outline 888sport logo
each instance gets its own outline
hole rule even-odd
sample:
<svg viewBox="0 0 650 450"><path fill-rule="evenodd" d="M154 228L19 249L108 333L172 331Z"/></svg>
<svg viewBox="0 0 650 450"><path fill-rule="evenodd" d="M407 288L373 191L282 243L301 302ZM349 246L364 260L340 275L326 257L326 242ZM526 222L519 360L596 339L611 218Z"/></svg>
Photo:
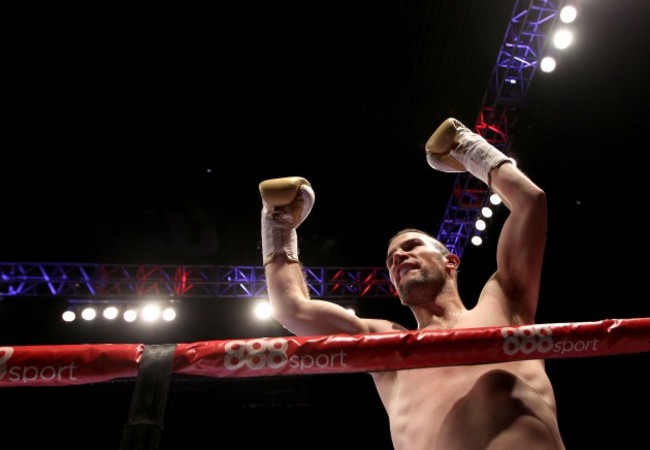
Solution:
<svg viewBox="0 0 650 450"><path fill-rule="evenodd" d="M267 339L235 340L226 342L224 364L227 370L238 370L243 368L252 370L279 369L288 364L290 368L311 371L315 369L321 369L347 366L345 351L339 350L332 352L316 352L312 354L294 355L288 356L288 340L280 338Z"/></svg>
<svg viewBox="0 0 650 450"><path fill-rule="evenodd" d="M552 336L552 329L548 326L528 326L515 328L505 327L501 329L501 334L504 339L503 350L507 355L513 355L519 352L526 354L530 354L536 351L542 353L546 353L552 350L554 346L554 342Z"/></svg>
<svg viewBox="0 0 650 450"><path fill-rule="evenodd" d="M269 340L257 339L247 341L237 340L229 341L225 346L225 367L230 370L237 370L245 366L252 370L261 369L266 367L273 368L279 368L285 365L288 360L287 352L288 346L288 342L283 339L273 339Z"/></svg>

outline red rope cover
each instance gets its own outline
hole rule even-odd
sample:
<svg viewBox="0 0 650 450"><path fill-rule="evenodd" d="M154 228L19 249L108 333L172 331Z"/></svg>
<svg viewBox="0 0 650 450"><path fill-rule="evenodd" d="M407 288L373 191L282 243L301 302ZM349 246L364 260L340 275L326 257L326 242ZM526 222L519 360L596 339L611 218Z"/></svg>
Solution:
<svg viewBox="0 0 650 450"><path fill-rule="evenodd" d="M177 344L171 373L208 377L227 378L383 371L424 367L487 363L519 360L588 357L645 352L650 351L650 318L610 319L597 322L542 324L508 327L490 327L447 330L426 330L357 335L297 336L209 341ZM0 387L73 385L108 381L114 379L136 377L145 344L101 344L96 345L28 346L0 347Z"/></svg>

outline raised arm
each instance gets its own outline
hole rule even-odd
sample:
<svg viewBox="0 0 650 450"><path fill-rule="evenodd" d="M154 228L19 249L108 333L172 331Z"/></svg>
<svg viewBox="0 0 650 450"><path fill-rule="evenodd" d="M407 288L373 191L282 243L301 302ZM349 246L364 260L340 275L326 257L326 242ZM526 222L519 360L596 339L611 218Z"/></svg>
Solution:
<svg viewBox="0 0 650 450"><path fill-rule="evenodd" d="M266 180L260 183L259 187L263 205L261 217L263 260L269 297L273 310L274 318L290 331L298 335L318 335L344 333L353 334L377 331L372 329L372 321L363 321L339 305L326 301L310 299L301 264L298 257L297 235L296 230L311 211L316 196L309 182L301 177L285 177Z"/></svg>
<svg viewBox="0 0 650 450"><path fill-rule="evenodd" d="M501 230L497 248L497 270L489 283L497 282L495 295L502 295L520 321L524 323L533 323L537 308L547 228L547 207L545 193L517 168L512 164L505 164L490 171L491 187L499 195L510 212ZM487 293L490 286L485 287Z"/></svg>
<svg viewBox="0 0 650 450"><path fill-rule="evenodd" d="M514 323L533 323L537 307L547 226L547 215L546 198L544 192L516 167L513 161L479 135L472 132L456 119L449 118L440 125L426 144L427 161L435 169L446 172L469 172L487 184L499 195L510 212L502 228L497 248L497 269L484 288L479 299L479 305L496 302Z"/></svg>

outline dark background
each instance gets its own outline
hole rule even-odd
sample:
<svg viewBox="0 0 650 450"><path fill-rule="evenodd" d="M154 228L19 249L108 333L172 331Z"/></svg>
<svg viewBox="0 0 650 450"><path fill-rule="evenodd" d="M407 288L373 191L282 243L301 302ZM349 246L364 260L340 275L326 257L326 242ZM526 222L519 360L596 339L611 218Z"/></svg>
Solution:
<svg viewBox="0 0 650 450"><path fill-rule="evenodd" d="M209 10L191 7L19 11L12 18L5 70L0 260L7 262L260 265L258 182L267 178L299 174L310 180L316 192L315 209L299 230L301 257L306 266L382 266L388 238L401 227L414 226L437 233L448 202L455 176L432 171L424 159L423 144L440 122L451 115L470 125L475 122L515 2L511 1L353 1L255 2L210 5ZM648 204L648 57L650 9L646 1L585 0L575 25L577 37L552 74L537 73L511 132L511 150L519 165L547 192L550 211L549 232L538 323L577 322L650 316L646 287L648 247L645 226ZM352 374L258 380L172 380L163 443L167 449L203 448L244 448L278 444L285 448L391 448L386 417L367 374ZM549 360L547 366L556 391L560 424L568 448L638 448L647 440L648 362L646 353L570 360ZM5 430L21 431L23 447L116 448L130 408L132 381L62 388L16 388L0 390L1 418ZM162 327L144 334L96 328L63 328L54 298L0 300L0 338L5 345L118 342L160 343L267 336L284 333L276 324L254 325L246 316L248 305L243 300L193 300L173 329ZM485 247L466 249L460 274L461 294L470 306L494 267L494 249L502 213L487 232ZM410 316L391 299L360 303L360 315L394 318L409 326Z"/></svg>

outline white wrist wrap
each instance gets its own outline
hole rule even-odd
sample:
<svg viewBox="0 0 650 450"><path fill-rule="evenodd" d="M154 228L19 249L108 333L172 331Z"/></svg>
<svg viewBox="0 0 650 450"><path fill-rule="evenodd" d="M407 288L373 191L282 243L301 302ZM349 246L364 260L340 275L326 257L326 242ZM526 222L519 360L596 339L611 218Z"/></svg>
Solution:
<svg viewBox="0 0 650 450"><path fill-rule="evenodd" d="M432 140L431 149L427 148L427 161L432 168L446 172L462 172L467 171L485 183L489 185L489 172L494 168L506 162L514 163L514 161L488 142L480 135L471 131L458 120L451 118L444 122L440 128L447 139ZM452 141L457 142L454 148L445 150L445 145L451 146Z"/></svg>
<svg viewBox="0 0 650 450"><path fill-rule="evenodd" d="M481 135L472 132L457 121L460 126L457 125L459 145L455 149L451 151L451 155L465 166L470 173L488 185L489 181L488 175L491 169L497 167L506 162L515 162L499 150L490 144Z"/></svg>
<svg viewBox="0 0 650 450"><path fill-rule="evenodd" d="M274 208L272 212L264 208L261 223L261 229L263 264L265 265L271 261L276 254L285 254L289 261L298 262L298 250L296 229L292 227L291 214L287 208Z"/></svg>

